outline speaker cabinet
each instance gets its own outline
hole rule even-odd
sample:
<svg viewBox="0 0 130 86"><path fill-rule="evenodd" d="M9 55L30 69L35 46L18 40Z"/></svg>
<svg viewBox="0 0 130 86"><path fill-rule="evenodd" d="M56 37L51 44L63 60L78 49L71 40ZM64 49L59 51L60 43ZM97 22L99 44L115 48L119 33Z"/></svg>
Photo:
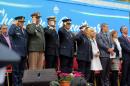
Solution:
<svg viewBox="0 0 130 86"><path fill-rule="evenodd" d="M23 82L23 86L49 86L49 83L52 81L57 80L57 74L55 70L56 69L45 69L41 70L26 70L24 71Z"/></svg>

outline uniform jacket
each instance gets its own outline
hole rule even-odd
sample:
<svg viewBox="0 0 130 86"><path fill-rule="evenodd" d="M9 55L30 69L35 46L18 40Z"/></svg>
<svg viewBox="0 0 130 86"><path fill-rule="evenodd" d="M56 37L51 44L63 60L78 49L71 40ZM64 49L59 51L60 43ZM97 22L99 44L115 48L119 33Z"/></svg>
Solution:
<svg viewBox="0 0 130 86"><path fill-rule="evenodd" d="M91 41L86 37L88 36L85 36L81 31L76 35L77 47L77 59L80 60L85 61L89 61L90 62L93 56L92 52L92 48Z"/></svg>
<svg viewBox="0 0 130 86"><path fill-rule="evenodd" d="M68 31L64 28L62 28L64 27L60 28L58 32L59 36L60 44L60 53L59 51L60 55L63 55L69 57L73 57L75 51L75 47L74 34L72 32Z"/></svg>
<svg viewBox="0 0 130 86"><path fill-rule="evenodd" d="M28 36L29 34L28 43L28 50L30 51L34 51L38 52L41 51L45 51L45 41L44 28L40 25L37 26L36 24L32 23L33 24L28 24L26 28L27 28Z"/></svg>
<svg viewBox="0 0 130 86"><path fill-rule="evenodd" d="M45 54L48 55L58 56L59 54L59 41L58 32L57 34L56 30L49 29L49 26L48 26L44 29L45 31L45 37L46 43Z"/></svg>
<svg viewBox="0 0 130 86"><path fill-rule="evenodd" d="M9 35L11 38L13 45L14 52L15 50L20 56L24 56L24 58L27 54L27 43L28 37L27 32L24 28L23 32L20 28L21 27L19 27L14 24L12 24L9 30Z"/></svg>

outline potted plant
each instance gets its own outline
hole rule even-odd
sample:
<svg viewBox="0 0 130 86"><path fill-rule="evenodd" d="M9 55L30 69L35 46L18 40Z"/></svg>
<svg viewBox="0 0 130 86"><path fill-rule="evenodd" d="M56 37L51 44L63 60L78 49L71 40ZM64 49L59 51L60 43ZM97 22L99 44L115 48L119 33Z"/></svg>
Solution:
<svg viewBox="0 0 130 86"><path fill-rule="evenodd" d="M59 83L60 81L60 86L70 86L70 83L73 78L73 75L72 74L62 73L60 75Z"/></svg>

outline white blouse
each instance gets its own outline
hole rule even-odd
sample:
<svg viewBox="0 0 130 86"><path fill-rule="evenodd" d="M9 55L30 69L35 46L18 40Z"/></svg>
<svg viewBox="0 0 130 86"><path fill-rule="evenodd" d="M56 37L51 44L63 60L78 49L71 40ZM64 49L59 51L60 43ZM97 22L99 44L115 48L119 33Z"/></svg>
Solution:
<svg viewBox="0 0 130 86"><path fill-rule="evenodd" d="M120 43L116 37L115 39L113 39L116 45L117 45L117 49L119 50L119 56L121 59L122 55L122 49L120 45Z"/></svg>
<svg viewBox="0 0 130 86"><path fill-rule="evenodd" d="M91 43L92 47L93 57L95 57L95 56L99 51L96 40L92 40L91 38Z"/></svg>

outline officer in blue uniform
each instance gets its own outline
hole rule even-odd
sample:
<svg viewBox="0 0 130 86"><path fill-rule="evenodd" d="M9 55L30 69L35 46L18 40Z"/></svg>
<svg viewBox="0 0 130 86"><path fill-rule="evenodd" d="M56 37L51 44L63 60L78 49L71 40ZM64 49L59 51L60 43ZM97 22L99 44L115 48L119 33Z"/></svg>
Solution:
<svg viewBox="0 0 130 86"><path fill-rule="evenodd" d="M60 60L61 72L67 73L71 73L72 72L73 58L75 51L75 45L74 34L70 31L71 25L71 19L67 18L62 20L63 22L63 27L60 28L58 32L59 36L60 44L60 48L59 52L60 56Z"/></svg>
<svg viewBox="0 0 130 86"><path fill-rule="evenodd" d="M25 20L24 22L25 17L21 16L17 16L19 17L15 17L16 23L17 24L12 24L9 30L9 36L11 37L13 45L13 50L21 57L21 61L17 64L13 65L13 81L14 85L12 86L22 86L22 80L23 74L25 67L26 58L27 54L27 41L28 37L25 27L24 29L24 24Z"/></svg>

